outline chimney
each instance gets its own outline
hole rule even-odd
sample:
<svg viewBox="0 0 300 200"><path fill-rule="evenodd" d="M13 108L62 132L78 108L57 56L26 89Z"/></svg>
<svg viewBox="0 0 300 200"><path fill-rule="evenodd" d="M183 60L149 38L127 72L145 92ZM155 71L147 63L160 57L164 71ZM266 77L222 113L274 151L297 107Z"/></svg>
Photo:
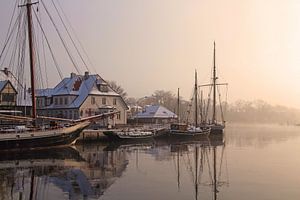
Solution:
<svg viewBox="0 0 300 200"><path fill-rule="evenodd" d="M9 71L7 67L5 67L3 71L4 72L7 77L9 72Z"/></svg>
<svg viewBox="0 0 300 200"><path fill-rule="evenodd" d="M76 75L76 73L72 72L71 71L70 78L74 78Z"/></svg>
<svg viewBox="0 0 300 200"><path fill-rule="evenodd" d="M87 70L84 75L84 79L87 80L89 77L89 72Z"/></svg>

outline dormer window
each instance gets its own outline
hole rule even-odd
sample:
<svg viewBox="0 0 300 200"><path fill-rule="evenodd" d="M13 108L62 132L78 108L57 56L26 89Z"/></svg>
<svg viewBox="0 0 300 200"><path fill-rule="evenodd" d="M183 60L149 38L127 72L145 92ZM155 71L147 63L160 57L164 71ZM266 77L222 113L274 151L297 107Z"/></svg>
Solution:
<svg viewBox="0 0 300 200"><path fill-rule="evenodd" d="M106 83L102 83L100 84L99 85L99 90L102 92L108 92L108 85Z"/></svg>

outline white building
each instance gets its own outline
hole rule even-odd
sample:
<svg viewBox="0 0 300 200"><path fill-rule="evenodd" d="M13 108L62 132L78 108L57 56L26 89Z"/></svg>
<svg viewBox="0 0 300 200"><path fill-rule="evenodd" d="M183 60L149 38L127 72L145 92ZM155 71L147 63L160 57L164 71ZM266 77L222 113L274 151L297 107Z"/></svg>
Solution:
<svg viewBox="0 0 300 200"><path fill-rule="evenodd" d="M127 110L128 108L125 102L121 96L115 92L107 84L99 75L91 75L87 72L83 75L78 75L74 73L71 73L70 77L65 78L57 85L53 88L43 89L37 91L37 109L38 115L76 119L90 116L111 111L120 111L113 120L111 119L103 123L116 124L127 124Z"/></svg>
<svg viewBox="0 0 300 200"><path fill-rule="evenodd" d="M144 124L150 124L148 123L155 124L165 124L172 123L176 121L177 121L177 115L166 108L162 106L158 105L147 105L143 110L143 111L136 114L133 119L135 123Z"/></svg>

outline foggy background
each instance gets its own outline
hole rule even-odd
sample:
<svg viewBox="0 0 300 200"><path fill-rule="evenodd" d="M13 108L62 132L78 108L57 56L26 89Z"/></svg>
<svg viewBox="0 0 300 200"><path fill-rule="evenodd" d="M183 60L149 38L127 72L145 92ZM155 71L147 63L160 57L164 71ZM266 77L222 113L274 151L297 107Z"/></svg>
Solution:
<svg viewBox="0 0 300 200"><path fill-rule="evenodd" d="M278 104L296 108L300 108L299 94L300 74L300 59L298 55L300 51L300 2L296 0L283 1L279 0L187 0L125 0L106 1L102 0L65 0L60 2L78 37L88 53L97 72L106 79L115 81L124 88L128 95L137 98L152 94L156 90L160 89L176 93L178 86L181 90L181 96L188 100L192 93L194 78L194 70L197 69L199 84L210 82L213 54L213 41L216 41L217 68L220 82L229 82L228 102L233 104L239 99L253 101L261 99L274 106ZM2 47L14 3L10 0L0 0L0 24L1 28L0 39ZM57 53L62 61L60 65L65 76L69 76L71 63L64 59L63 54ZM48 70L49 86L53 86L60 80L54 70ZM53 39L58 36L50 29L49 36ZM59 52L63 50L58 47L56 51ZM50 1L43 0L47 5Z"/></svg>

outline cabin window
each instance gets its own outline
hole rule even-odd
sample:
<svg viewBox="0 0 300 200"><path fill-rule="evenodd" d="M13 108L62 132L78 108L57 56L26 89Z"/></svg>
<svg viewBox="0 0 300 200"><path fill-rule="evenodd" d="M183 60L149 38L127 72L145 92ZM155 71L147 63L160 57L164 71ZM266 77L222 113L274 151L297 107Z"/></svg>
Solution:
<svg viewBox="0 0 300 200"><path fill-rule="evenodd" d="M114 98L113 101L113 105L116 105L117 103L117 99Z"/></svg>
<svg viewBox="0 0 300 200"><path fill-rule="evenodd" d="M95 103L95 97L91 97L91 104L94 105Z"/></svg>
<svg viewBox="0 0 300 200"><path fill-rule="evenodd" d="M102 104L105 105L106 103L106 98L102 98Z"/></svg>

